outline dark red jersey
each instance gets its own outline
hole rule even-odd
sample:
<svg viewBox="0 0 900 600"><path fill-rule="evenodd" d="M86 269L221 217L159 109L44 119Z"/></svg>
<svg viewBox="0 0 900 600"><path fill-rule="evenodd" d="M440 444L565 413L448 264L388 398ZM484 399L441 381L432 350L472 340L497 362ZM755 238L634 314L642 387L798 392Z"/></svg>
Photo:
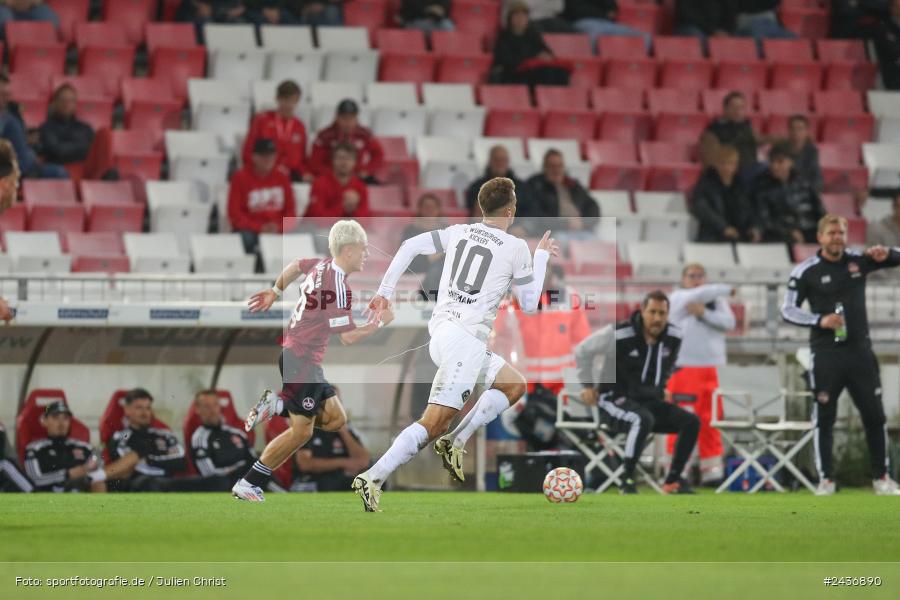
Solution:
<svg viewBox="0 0 900 600"><path fill-rule="evenodd" d="M298 264L301 272L306 273L300 279L300 298L293 313L282 343L283 347L290 349L295 356L304 358L314 365L321 365L331 335L350 331L356 328L351 312L352 294L346 280L346 274L329 259L299 259Z"/></svg>

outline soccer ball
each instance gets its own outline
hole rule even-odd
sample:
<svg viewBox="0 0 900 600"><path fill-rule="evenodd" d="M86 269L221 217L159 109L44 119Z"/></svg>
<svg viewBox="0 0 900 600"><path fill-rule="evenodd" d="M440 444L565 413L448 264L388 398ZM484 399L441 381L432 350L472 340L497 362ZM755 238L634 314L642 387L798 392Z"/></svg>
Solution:
<svg viewBox="0 0 900 600"><path fill-rule="evenodd" d="M564 467L559 467L548 472L544 479L543 488L544 493L548 500L553 503L569 503L577 501L583 491L583 483L581 478L577 472L572 469Z"/></svg>

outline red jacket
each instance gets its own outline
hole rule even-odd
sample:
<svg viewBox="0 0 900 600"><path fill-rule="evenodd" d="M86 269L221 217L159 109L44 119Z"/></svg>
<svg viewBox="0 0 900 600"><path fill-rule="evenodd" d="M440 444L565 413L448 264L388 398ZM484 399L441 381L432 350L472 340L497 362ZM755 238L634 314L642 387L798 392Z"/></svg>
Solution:
<svg viewBox="0 0 900 600"><path fill-rule="evenodd" d="M235 173L231 179L228 206L229 219L234 230L249 230L259 233L264 225L270 223L277 225L277 232L283 232L283 218L296 216L296 206L290 180L284 173L276 169L265 176L261 176L248 166Z"/></svg>
<svg viewBox="0 0 900 600"><path fill-rule="evenodd" d="M371 176L383 166L384 158L384 151L381 145L369 129L359 126L348 136L342 135L339 131L336 124L332 123L329 127L319 132L313 144L309 165L314 174L318 176L330 171L332 167L332 150L336 144L342 141L349 141L357 148L356 175L364 174Z"/></svg>
<svg viewBox="0 0 900 600"><path fill-rule="evenodd" d="M266 111L256 115L253 119L244 144L242 153L243 165L250 165L253 146L258 139L265 138L271 139L275 142L277 149L277 165L289 175L293 174L300 178L309 168L306 162L306 152L307 136L304 124L295 117L286 120L279 116L276 111Z"/></svg>
<svg viewBox="0 0 900 600"><path fill-rule="evenodd" d="M371 216L367 196L367 188L364 182L352 175L346 185L342 185L331 171L327 173L315 179L312 185L310 193L310 202L305 214L307 218L321 217L330 218L342 218L347 217L362 218ZM352 214L346 214L343 207L343 194L349 190L356 191L360 196L360 203Z"/></svg>

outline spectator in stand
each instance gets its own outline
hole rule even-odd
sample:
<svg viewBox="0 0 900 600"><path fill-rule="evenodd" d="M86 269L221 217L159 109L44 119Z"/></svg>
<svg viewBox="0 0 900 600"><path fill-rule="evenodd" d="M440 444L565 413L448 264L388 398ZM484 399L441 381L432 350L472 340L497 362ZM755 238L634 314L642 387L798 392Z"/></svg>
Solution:
<svg viewBox="0 0 900 600"><path fill-rule="evenodd" d="M113 434L108 443L107 449L112 460L117 462L132 453L137 454L137 463L131 475L117 477L108 481L109 490L134 492L141 491L168 492L183 491L220 491L229 489L228 479L220 476L208 477L174 477L188 468L184 449L170 430L153 427L152 396L146 389L137 388L130 391L124 398L124 410L127 426Z"/></svg>
<svg viewBox="0 0 900 600"><path fill-rule="evenodd" d="M769 168L754 180L751 195L764 241L794 243L816 243L819 220L826 214L820 198L810 182L800 176L794 167L794 158L789 144L781 142L773 145L769 152Z"/></svg>
<svg viewBox="0 0 900 600"><path fill-rule="evenodd" d="M883 246L889 248L900 247L900 189L894 191L891 214L876 222L870 222L867 231L867 242L869 246ZM895 282L900 282L900 272L896 269L884 269L871 274L881 280L889 280ZM879 202L884 200L869 200L869 202Z"/></svg>
<svg viewBox="0 0 900 600"><path fill-rule="evenodd" d="M305 218L332 218L336 219L349 218L362 218L371 216L368 201L368 194L366 184L354 174L357 158L357 151L355 146L348 142L339 142L334 148L332 154L332 169L314 179L310 193L310 203L305 214ZM324 227L323 223L316 223L316 227Z"/></svg>
<svg viewBox="0 0 900 600"><path fill-rule="evenodd" d="M531 234L539 237L547 229L552 230L556 239L587 239L593 237L593 230L598 221L600 214L599 207L580 183L567 175L563 154L555 149L550 149L544 154L542 172L531 177L525 185L524 201L520 199L519 213L524 219L523 225Z"/></svg>
<svg viewBox="0 0 900 600"><path fill-rule="evenodd" d="M359 107L353 99L344 99L338 105L335 121L329 126L318 133L313 145L310 164L313 174L318 177L328 172L332 168L334 148L342 142L350 143L356 151L355 175L367 183L377 183L373 175L382 167L384 160L384 149L369 129L360 125L358 119Z"/></svg>
<svg viewBox="0 0 900 600"><path fill-rule="evenodd" d="M9 441L5 427L0 421L0 492L14 492L29 493L34 491L34 485L25 473L21 466Z"/></svg>
<svg viewBox="0 0 900 600"><path fill-rule="evenodd" d="M58 17L53 9L39 0L8 0L4 5L0 5L0 35L5 36L5 26L7 22L14 21L50 21L57 30L60 25Z"/></svg>
<svg viewBox="0 0 900 600"><path fill-rule="evenodd" d="M139 462L137 454L129 453L113 463L104 466L102 460L96 456L90 444L70 437L72 413L64 401L55 401L47 406L41 419L41 424L47 433L47 437L31 442L25 449L25 466L30 478L34 483L37 491L50 491L54 492L77 491L107 492L106 479L129 477Z"/></svg>
<svg viewBox="0 0 900 600"><path fill-rule="evenodd" d="M610 35L643 37L648 53L652 45L652 36L637 29L616 22L618 15L618 4L616 0L565 0L564 18L573 23L576 30L590 35L595 50L600 37Z"/></svg>
<svg viewBox="0 0 900 600"><path fill-rule="evenodd" d="M0 72L0 113L4 113L16 118L24 132L25 126L19 104L13 100L11 92L10 79L5 75Z"/></svg>
<svg viewBox="0 0 900 600"><path fill-rule="evenodd" d="M77 96L75 88L69 84L63 84L53 93L48 119L38 128L40 156L47 162L66 164L84 162L87 158L94 138L94 131L90 125L78 119L76 115L77 105Z"/></svg>
<svg viewBox="0 0 900 600"><path fill-rule="evenodd" d="M499 34L495 43L490 80L495 83L539 85L569 85L569 71L552 63L554 56L536 27L531 23L528 5L520 0L511 4L507 14L506 27ZM535 60L544 62L534 63Z"/></svg>
<svg viewBox="0 0 900 600"><path fill-rule="evenodd" d="M575 33L575 28L562 16L565 6L565 0L504 0L502 12L505 20L512 4L523 2L529 9L531 22L538 31L545 33Z"/></svg>
<svg viewBox="0 0 900 600"><path fill-rule="evenodd" d="M872 37L879 20L887 11L890 0L832 0L830 4L831 22L831 37L845 39L868 39Z"/></svg>
<svg viewBox="0 0 900 600"><path fill-rule="evenodd" d="M0 139L0 215L16 201L20 177L19 167L13 147L7 140ZM0 320L7 324L13 319L13 314L5 299L0 295ZM3 447L3 439L0 439L0 459L2 459ZM0 427L0 433L2 433L2 427Z"/></svg>
<svg viewBox="0 0 900 600"><path fill-rule="evenodd" d="M450 10L450 0L402 0L400 12L400 19L406 28L414 28L426 31L453 31L455 27L453 21L449 18Z"/></svg>
<svg viewBox="0 0 900 600"><path fill-rule="evenodd" d="M675 7L675 34L699 37L705 41L709 37L726 37L733 34L736 29L736 0L676 0Z"/></svg>
<svg viewBox="0 0 900 600"><path fill-rule="evenodd" d="M14 109L18 107L0 103L0 137L9 141L14 149L23 176L29 178L68 178L68 173L64 167L58 164L50 163L42 163L34 151L29 145L21 115L17 112L10 112L10 108ZM9 80L4 76L0 74L0 101L8 97L8 90Z"/></svg>
<svg viewBox="0 0 900 600"><path fill-rule="evenodd" d="M792 115L789 120L789 128L787 141L794 155L794 166L800 176L810 182L817 193L821 193L823 188L823 177L819 160L818 150L811 136L809 119L803 115Z"/></svg>
<svg viewBox="0 0 900 600"><path fill-rule="evenodd" d="M259 113L253 118L244 144L242 156L244 164L251 164L253 149L259 139L266 138L274 141L277 149L276 167L295 181L311 181L313 177L306 163L306 153L307 135L305 125L294 115L301 98L301 89L293 80L286 80L279 84L276 91L276 109Z"/></svg>
<svg viewBox="0 0 900 600"><path fill-rule="evenodd" d="M738 150L740 158L738 177L747 185L761 169L757 159L757 144L768 142L769 138L757 135L748 116L746 95L739 91L733 91L723 98L723 116L714 120L707 126L700 139L701 162L707 166L713 164L717 155L719 145L732 145Z"/></svg>
<svg viewBox="0 0 900 600"><path fill-rule="evenodd" d="M371 458L357 431L348 423L335 432L315 429L311 438L296 454L294 461L295 473L291 491L342 492L349 488L356 473L366 470L370 466Z"/></svg>
<svg viewBox="0 0 900 600"><path fill-rule="evenodd" d="M294 25L298 23L296 18L285 6L284 0L259 0L256 2L248 2L246 3L251 10L248 13L248 18L258 26L267 25Z"/></svg>
<svg viewBox="0 0 900 600"><path fill-rule="evenodd" d="M797 37L794 33L788 30L780 23L777 12L782 0L737 0L737 35L755 38L761 44L762 39L793 39Z"/></svg>
<svg viewBox="0 0 900 600"><path fill-rule="evenodd" d="M508 151L502 144L491 147L487 165L483 176L473 181L468 187L466 191L466 205L470 213L474 217L481 217L481 211L480 206L477 200L481 186L488 181L496 177L503 177L511 179L514 182L516 189L521 189L521 183L510 167L510 160Z"/></svg>
<svg viewBox="0 0 900 600"><path fill-rule="evenodd" d="M885 88L891 90L900 90L900 0L891 0L888 14L880 20L874 31L874 42L880 66L881 73Z"/></svg>
<svg viewBox="0 0 900 600"><path fill-rule="evenodd" d="M229 217L233 230L241 234L245 250L249 253L256 253L259 233L282 233L284 229L284 219L296 216L296 205L290 180L285 174L276 168L276 146L274 141L268 138L260 138L255 141L251 155L251 161L233 175L230 184L228 207Z"/></svg>
<svg viewBox="0 0 900 600"><path fill-rule="evenodd" d="M294 14L298 16L301 24L316 26L338 26L343 24L343 17L341 7L344 0L288 0L288 5Z"/></svg>
<svg viewBox="0 0 900 600"><path fill-rule="evenodd" d="M417 200L415 221L405 227L400 239L406 240L426 232L444 229L447 225L442 215L440 199L432 193L425 193ZM407 269L413 273L419 274L430 273L432 266L442 269L444 253L437 253L428 255L419 255L415 257ZM426 284L425 289L430 289Z"/></svg>
<svg viewBox="0 0 900 600"><path fill-rule="evenodd" d="M742 241L757 242L761 240L761 233L754 222L754 213L745 186L737 176L739 161L739 152L732 146L725 145L720 147L713 166L707 167L701 175L692 193L690 207L691 212L699 224L697 242L738 242Z"/></svg>

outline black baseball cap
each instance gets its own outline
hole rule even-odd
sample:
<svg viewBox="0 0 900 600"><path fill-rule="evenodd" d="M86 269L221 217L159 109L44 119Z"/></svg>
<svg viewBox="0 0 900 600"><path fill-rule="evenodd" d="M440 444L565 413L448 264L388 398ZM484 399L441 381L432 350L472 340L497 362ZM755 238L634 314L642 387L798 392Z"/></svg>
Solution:
<svg viewBox="0 0 900 600"><path fill-rule="evenodd" d="M45 417L50 416L56 414L67 414L70 416L73 414L64 401L58 400L51 403L45 407L44 414Z"/></svg>
<svg viewBox="0 0 900 600"><path fill-rule="evenodd" d="M255 141L253 148L253 153L262 155L269 154L273 154L277 152L277 150L274 140L267 138L262 138Z"/></svg>
<svg viewBox="0 0 900 600"><path fill-rule="evenodd" d="M344 99L338 104L337 111L337 115L350 114L359 114L359 109L358 105L353 99Z"/></svg>

